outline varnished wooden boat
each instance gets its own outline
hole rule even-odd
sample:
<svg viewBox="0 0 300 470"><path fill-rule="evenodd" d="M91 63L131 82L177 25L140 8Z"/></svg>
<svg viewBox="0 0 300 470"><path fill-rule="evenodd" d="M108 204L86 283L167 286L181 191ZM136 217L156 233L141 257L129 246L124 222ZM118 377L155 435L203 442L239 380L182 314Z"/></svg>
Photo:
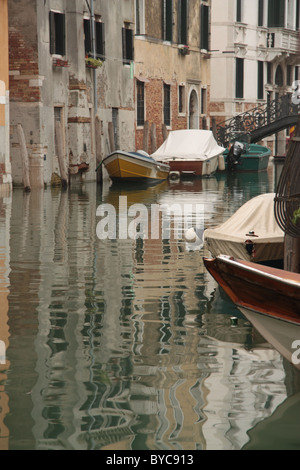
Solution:
<svg viewBox="0 0 300 470"><path fill-rule="evenodd" d="M227 294L237 307L261 334L288 360L298 368L300 367L297 361L297 348L300 349L300 274L261 265L227 256L221 255L213 259L204 258L204 263L207 269Z"/></svg>
<svg viewBox="0 0 300 470"><path fill-rule="evenodd" d="M102 160L102 164L106 169L112 181L117 182L153 183L165 180L168 178L170 168L168 164L158 162L144 152L131 152L115 151Z"/></svg>

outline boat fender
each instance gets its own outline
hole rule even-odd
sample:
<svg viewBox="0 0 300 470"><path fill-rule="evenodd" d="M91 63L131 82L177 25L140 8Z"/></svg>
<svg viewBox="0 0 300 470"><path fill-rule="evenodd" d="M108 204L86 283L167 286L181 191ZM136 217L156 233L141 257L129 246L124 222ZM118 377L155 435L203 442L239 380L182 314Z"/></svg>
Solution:
<svg viewBox="0 0 300 470"><path fill-rule="evenodd" d="M218 160L218 167L219 171L224 171L225 169L225 161L223 153L222 155L219 155Z"/></svg>
<svg viewBox="0 0 300 470"><path fill-rule="evenodd" d="M248 239L248 240L245 241L245 246L246 250L249 255L250 256L254 257L255 255L255 247L253 241Z"/></svg>

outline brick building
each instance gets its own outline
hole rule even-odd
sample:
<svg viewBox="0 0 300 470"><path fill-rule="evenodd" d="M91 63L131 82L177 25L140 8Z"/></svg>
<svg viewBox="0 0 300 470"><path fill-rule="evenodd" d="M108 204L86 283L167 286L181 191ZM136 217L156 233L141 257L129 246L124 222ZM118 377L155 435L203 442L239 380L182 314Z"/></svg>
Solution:
<svg viewBox="0 0 300 470"><path fill-rule="evenodd" d="M210 1L196 0L154 0L150 2L143 0L135 0L135 74L136 128L136 148L151 152L162 144L169 130L196 128L210 128L209 106L210 84L210 63L209 59L210 37Z"/></svg>
<svg viewBox="0 0 300 470"><path fill-rule="evenodd" d="M0 58L1 56L0 65L0 191L7 191L11 186L11 169L9 153L9 72L8 49L8 23L7 0L0 0Z"/></svg>
<svg viewBox="0 0 300 470"><path fill-rule="evenodd" d="M130 64L133 57L133 45L134 1L104 0L51 0L44 2L37 0L9 0L10 80L10 107L11 139L10 143L13 181L16 186L23 183L22 157L17 129L20 123L24 133L28 155L31 187L40 187L62 178L70 182L84 179L88 181L96 179L95 166L113 147L134 148L134 108L133 81ZM102 60L97 69L89 63L88 57Z"/></svg>

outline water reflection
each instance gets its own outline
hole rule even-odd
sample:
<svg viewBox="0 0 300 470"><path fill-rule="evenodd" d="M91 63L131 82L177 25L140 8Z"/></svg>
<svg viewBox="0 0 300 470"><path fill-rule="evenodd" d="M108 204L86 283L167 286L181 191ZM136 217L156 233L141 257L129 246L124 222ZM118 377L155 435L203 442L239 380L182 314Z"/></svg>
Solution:
<svg viewBox="0 0 300 470"><path fill-rule="evenodd" d="M118 207L120 195L127 195L129 205L140 202L148 206L165 201L202 201L205 207L204 216L205 224L221 223L248 199L262 192L273 191L273 172L260 175L235 177L234 183L223 177L189 183L166 183L147 190L128 191L114 188L100 189L93 185L65 191L56 190L34 191L28 194L15 190L11 199L1 201L1 227L7 227L0 232L0 239L5 255L0 279L1 305L1 338L7 345L6 365L0 365L0 395L1 399L0 432L2 447L13 449L169 449L241 449L249 439L249 430L270 416L287 397L287 377L292 384L290 394L297 391L290 367L252 328L240 315L237 327L232 327L229 317L237 312L206 271L202 262L203 251L189 252L182 239L101 240L96 237L96 208L104 202Z"/></svg>

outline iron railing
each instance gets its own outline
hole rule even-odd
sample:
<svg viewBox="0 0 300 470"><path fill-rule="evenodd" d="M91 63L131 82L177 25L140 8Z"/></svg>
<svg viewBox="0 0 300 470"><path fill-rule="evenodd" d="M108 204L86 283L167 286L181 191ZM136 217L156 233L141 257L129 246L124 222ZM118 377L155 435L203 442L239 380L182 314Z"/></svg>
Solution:
<svg viewBox="0 0 300 470"><path fill-rule="evenodd" d="M252 142L254 141L256 132L257 140L261 139L264 131L266 136L271 134L282 128L287 127L297 120L297 118L300 112L300 100L295 100L294 95L290 94L286 94L278 97L271 101L260 105L250 110L235 116L221 123L217 127L217 141L224 146L226 146L238 136L249 134L253 136ZM285 119L291 117L296 119ZM279 125L276 127L276 122Z"/></svg>

